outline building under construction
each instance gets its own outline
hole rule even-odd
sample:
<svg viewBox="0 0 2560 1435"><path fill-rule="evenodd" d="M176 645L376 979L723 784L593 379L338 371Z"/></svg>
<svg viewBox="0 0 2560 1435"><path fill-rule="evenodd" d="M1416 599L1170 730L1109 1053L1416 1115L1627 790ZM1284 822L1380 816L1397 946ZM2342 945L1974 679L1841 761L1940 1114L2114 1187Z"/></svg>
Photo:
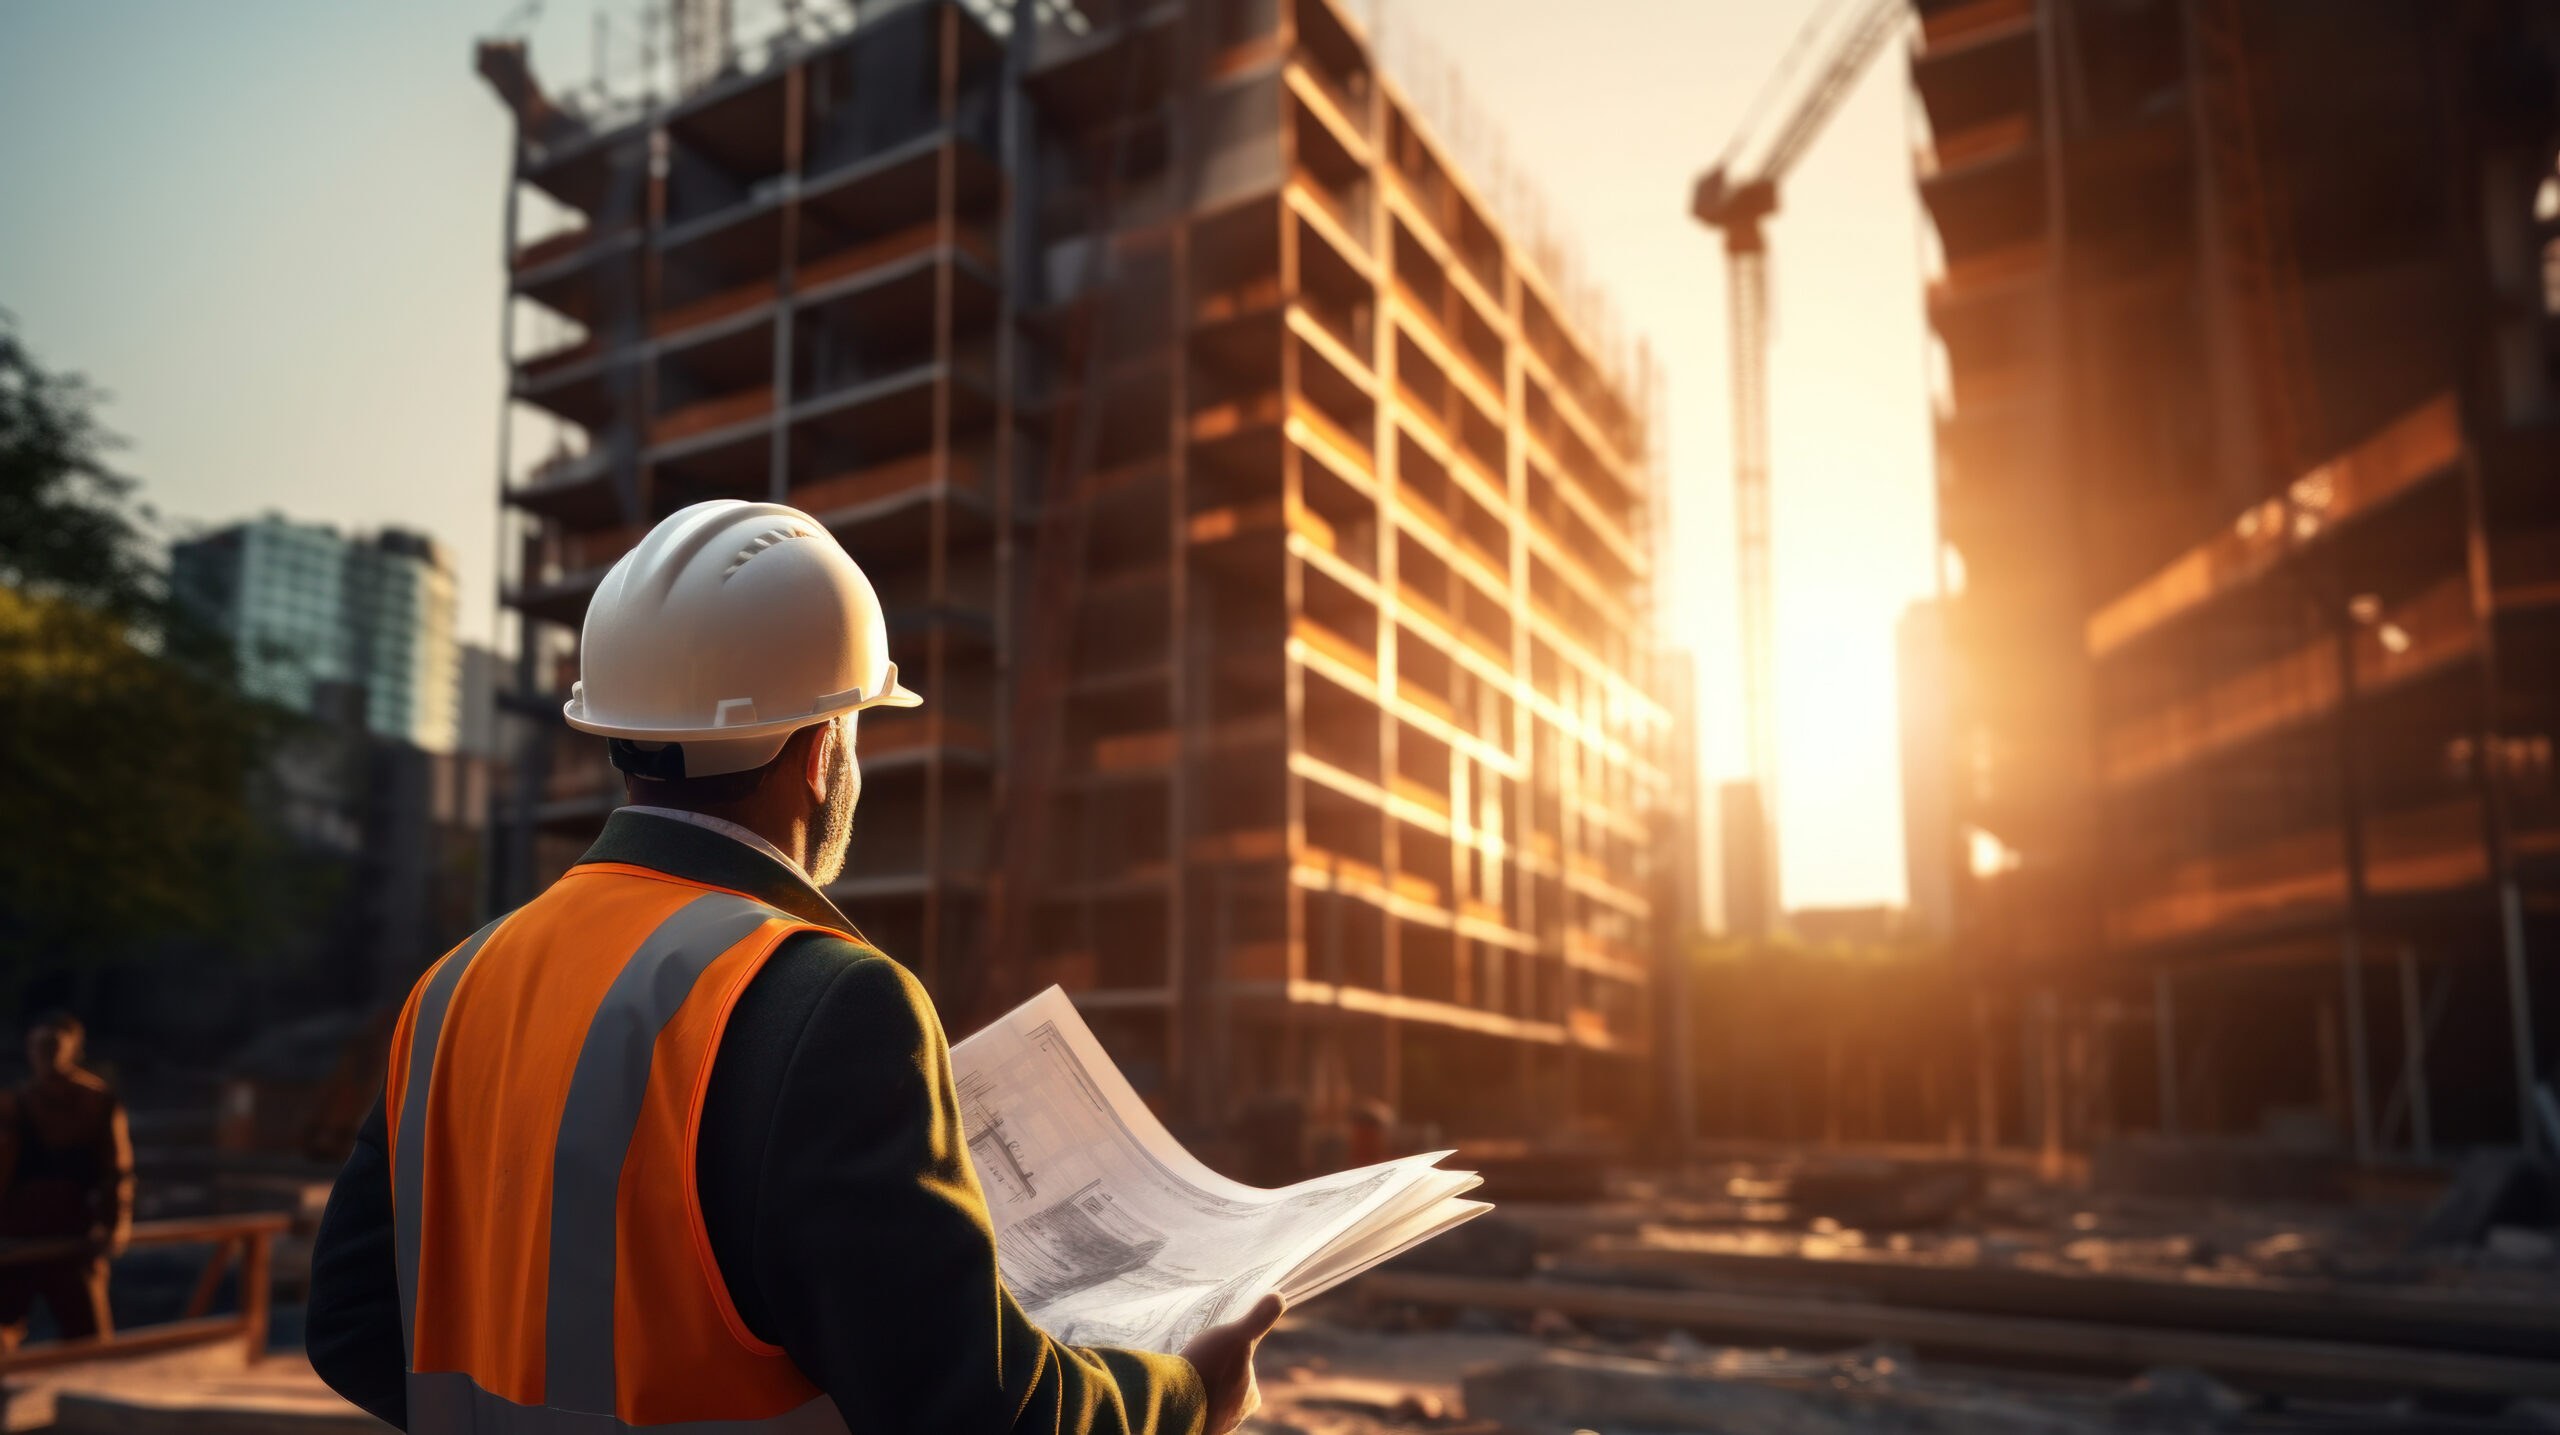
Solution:
<svg viewBox="0 0 2560 1435"><path fill-rule="evenodd" d="M484 45L480 70L518 119L509 235L511 411L503 500L516 541L504 600L522 618L519 708L538 733L504 824L514 901L573 859L622 795L598 742L557 722L592 587L654 520L706 497L783 500L826 523L875 581L918 711L866 713L859 736L866 788L839 904L934 990L956 1034L1051 981L1066 987L1140 1087L1196 1121L1223 1120L1260 1093L1292 1094L1321 1118L1372 1097L1456 1131L1561 1130L1575 1117L1624 1122L1644 1105L1654 981L1689 875L1654 866L1675 739L1648 614L1653 484L1641 382L1599 346L1328 0L1055 7L1028 33L1004 23L1025 8L869 4L831 33L785 33L747 60L723 36L679 33L686 83L623 114L547 95L519 44Z"/></svg>
<svg viewBox="0 0 2560 1435"><path fill-rule="evenodd" d="M2519 0L1921 0L1911 78L1930 130L1918 180L1944 264L1927 297L1945 376L1937 435L1947 654L1957 953L2000 1007L1979 1009L1980 1128L2006 1139L2076 1144L2129 1130L2286 1137L2368 1158L2533 1137L2530 1090L2560 1048L2560 813L2550 783L2560 678L2560 407L2553 362L2560 265L2560 10Z"/></svg>

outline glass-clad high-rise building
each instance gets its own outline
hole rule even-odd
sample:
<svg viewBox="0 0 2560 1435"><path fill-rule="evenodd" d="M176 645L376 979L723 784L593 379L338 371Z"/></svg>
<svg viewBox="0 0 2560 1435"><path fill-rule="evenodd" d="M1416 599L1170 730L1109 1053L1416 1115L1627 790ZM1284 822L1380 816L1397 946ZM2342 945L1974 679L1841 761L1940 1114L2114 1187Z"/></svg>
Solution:
<svg viewBox="0 0 2560 1435"><path fill-rule="evenodd" d="M449 556L431 537L396 529L350 538L331 528L268 514L172 547L172 582L179 594L232 639L245 691L299 711L318 712L330 687L363 693L366 726L374 732L433 752L453 751L460 727L460 655L455 629L454 571Z"/></svg>

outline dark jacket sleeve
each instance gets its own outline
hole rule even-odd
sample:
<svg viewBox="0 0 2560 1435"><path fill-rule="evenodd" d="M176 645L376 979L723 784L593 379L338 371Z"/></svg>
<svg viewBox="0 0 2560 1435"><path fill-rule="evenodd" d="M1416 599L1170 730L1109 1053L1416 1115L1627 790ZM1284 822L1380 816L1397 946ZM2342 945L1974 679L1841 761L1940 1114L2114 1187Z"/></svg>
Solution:
<svg viewBox="0 0 2560 1435"><path fill-rule="evenodd" d="M1033 1326L999 1278L988 1212L968 1158L944 1035L925 991L900 965L841 939L794 939L740 997L706 1093L698 1180L714 1256L751 1331L786 1350L810 1379L833 1396L852 1432L1094 1432L1098 1435L1195 1435L1205 1424L1206 1393L1197 1371L1179 1356L1066 1346Z"/></svg>
<svg viewBox="0 0 2560 1435"><path fill-rule="evenodd" d="M900 966L848 942L818 936L789 941L738 1000L704 1100L697 1181L714 1256L748 1328L787 1351L812 1381L833 1395L852 1430L1196 1435L1205 1421L1205 1392L1196 1371L1179 1357L1065 1346L1031 1325L997 1275L988 1216L966 1154L944 1037L927 995ZM405 1430L405 1366L395 1265L386 1116L378 1098L331 1195L314 1250L305 1346L316 1373L349 1402Z"/></svg>
<svg viewBox="0 0 2560 1435"><path fill-rule="evenodd" d="M358 1132L354 1147L331 1193L314 1246L305 1327L305 1348L316 1374L343 1397L385 1423L406 1430L405 1358L393 1238L392 1205L385 1110L379 1097Z"/></svg>

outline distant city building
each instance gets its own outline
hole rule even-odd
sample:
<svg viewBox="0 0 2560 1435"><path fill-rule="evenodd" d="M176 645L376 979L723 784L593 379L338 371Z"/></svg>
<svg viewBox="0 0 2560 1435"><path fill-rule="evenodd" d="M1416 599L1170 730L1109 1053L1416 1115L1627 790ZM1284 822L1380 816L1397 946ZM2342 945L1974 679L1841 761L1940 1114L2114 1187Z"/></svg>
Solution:
<svg viewBox="0 0 2560 1435"><path fill-rule="evenodd" d="M1940 605L1932 599L1909 604L1896 626L1899 747L1909 930L1922 937L1944 937L1953 929L1954 840L1947 741L1946 643Z"/></svg>
<svg viewBox="0 0 2560 1435"><path fill-rule="evenodd" d="M1699 755L1697 664L1693 653L1673 649L1662 654L1657 689L1671 717L1672 740L1663 754L1668 798L1654 813L1656 853L1653 933L1660 994L1654 1004L1657 1051L1665 1106L1662 1114L1676 1154L1685 1150L1696 1129L1697 1067L1692 991L1696 941L1721 914L1721 899L1706 860L1712 824L1704 810Z"/></svg>
<svg viewBox="0 0 2560 1435"><path fill-rule="evenodd" d="M1859 905L1799 908L1787 913L1787 928L1790 935L1812 946L1883 947L1899 942L1910 932L1909 917L1905 910L1885 903Z"/></svg>
<svg viewBox="0 0 2560 1435"><path fill-rule="evenodd" d="M1700 933L1721 930L1723 910L1715 817L1707 805L1712 795L1712 783L1701 770L1699 747L1700 722L1697 662L1693 652L1668 649L1660 659L1658 690L1671 718L1675 741L1667 746L1664 763L1668 797L1656 817L1663 822L1663 848L1655 865L1666 919L1655 924L1658 934L1681 945L1682 951Z"/></svg>
<svg viewBox="0 0 2560 1435"><path fill-rule="evenodd" d="M452 752L462 736L461 655L455 631L455 577L449 554L430 537L392 528L368 537L349 537L326 525L298 523L272 513L172 546L172 583L177 593L233 639L244 690L298 711L328 717L345 704L322 701L333 684L361 692L364 724L371 732L433 752Z"/></svg>
<svg viewBox="0 0 2560 1435"><path fill-rule="evenodd" d="M334 893L325 916L305 934L318 959L269 994L285 1008L364 1008L397 999L427 964L485 919L484 844L495 765L496 655L457 640L455 572L449 552L428 536L395 528L360 536L272 514L234 524L172 547L171 580L175 594L230 640L245 691L317 719L274 752L259 782L265 819L314 871L335 868Z"/></svg>
<svg viewBox="0 0 2560 1435"><path fill-rule="evenodd" d="M1718 823L1723 932L1731 936L1760 937L1771 935L1776 925L1777 908L1769 850L1769 825L1758 784L1747 779L1723 783L1718 790Z"/></svg>
<svg viewBox="0 0 2560 1435"><path fill-rule="evenodd" d="M507 660L492 649L474 644L463 644L460 649L458 692L460 705L457 751L471 756L494 759L500 755L497 716L498 696L507 682Z"/></svg>

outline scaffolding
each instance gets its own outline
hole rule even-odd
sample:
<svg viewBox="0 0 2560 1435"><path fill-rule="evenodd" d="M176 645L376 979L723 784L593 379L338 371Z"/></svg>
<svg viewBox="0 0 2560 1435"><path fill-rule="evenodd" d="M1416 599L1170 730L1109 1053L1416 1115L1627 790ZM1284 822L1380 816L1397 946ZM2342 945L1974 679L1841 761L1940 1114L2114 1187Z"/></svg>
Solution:
<svg viewBox="0 0 2560 1435"><path fill-rule="evenodd" d="M2019 859L1958 883L1958 948L2025 1010L2055 997L2121 1013L2092 1069L2124 1072L2075 1138L2128 1128L2238 1135L2308 1111L2357 1160L2426 1152L2435 1139L2533 1141L2530 1085L2555 1036L2547 967L2560 840L2548 761L2554 712L2551 571L2552 293L2544 276L2560 225L2552 107L2501 110L2452 77L2482 54L2549 66L2560 28L2533 5L2191 0L2096 6L2053 0L1922 1L1912 80L1934 136L1916 168L1946 261L1928 304L1953 383L1938 429L1940 523L1968 581L1948 603L1958 823L1995 837Z"/></svg>
<svg viewBox="0 0 2560 1435"><path fill-rule="evenodd" d="M704 497L774 498L817 515L872 575L925 708L863 721L864 803L838 900L873 939L924 977L957 1031L1052 981L1067 988L1132 1078L1185 1120L1222 1123L1255 1097L1285 1093L1321 1122L1375 1097L1450 1130L1522 1134L1642 1119L1665 893L1653 855L1677 743L1651 631L1653 469L1646 400L1452 163L1350 20L1324 0L1271 4L1083 5L1008 34L958 3L865 7L853 28L778 46L611 128L543 99L520 50L484 50L483 68L520 118L514 189L561 213L552 233L510 232L511 296L544 346L510 354L510 406L551 440L505 482L518 559L505 596L524 621L522 703L546 735L509 818L520 891L570 862L621 795L595 744L541 717L575 674L575 626L601 573L659 516Z"/></svg>

